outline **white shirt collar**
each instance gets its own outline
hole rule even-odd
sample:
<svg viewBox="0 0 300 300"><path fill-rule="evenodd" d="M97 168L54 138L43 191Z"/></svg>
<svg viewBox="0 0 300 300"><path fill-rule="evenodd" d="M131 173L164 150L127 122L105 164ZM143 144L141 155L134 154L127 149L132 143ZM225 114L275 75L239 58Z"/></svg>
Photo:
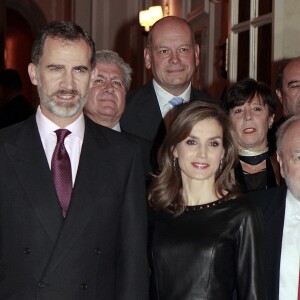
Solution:
<svg viewBox="0 0 300 300"><path fill-rule="evenodd" d="M292 194L288 188L286 198L286 203L285 216L288 217L293 216L298 214L300 217L300 200L296 199Z"/></svg>
<svg viewBox="0 0 300 300"><path fill-rule="evenodd" d="M183 98L185 102L188 102L190 100L191 86L191 82L189 85L187 89L181 94L177 96L173 95L165 90L153 79L153 84L156 95L159 101L165 101L165 103L169 103L167 102L174 97L179 97Z"/></svg>
<svg viewBox="0 0 300 300"><path fill-rule="evenodd" d="M184 99L184 102L188 102L190 101L191 87L191 82L189 85L187 89L181 94L177 96L173 95L165 90L153 79L153 84L154 88L158 101L161 112L163 117L164 117L167 112L172 108L172 105L168 102L174 97L180 97Z"/></svg>
<svg viewBox="0 0 300 300"><path fill-rule="evenodd" d="M120 123L117 123L112 129L116 131L121 132Z"/></svg>
<svg viewBox="0 0 300 300"><path fill-rule="evenodd" d="M51 134L55 135L54 131L60 128L60 127L44 116L39 106L36 113L36 120L38 128L42 141L43 141L45 137L49 134ZM65 128L71 131L71 135L74 136L78 137L82 142L84 137L84 132L85 126L84 117L83 113L72 123L70 124Z"/></svg>

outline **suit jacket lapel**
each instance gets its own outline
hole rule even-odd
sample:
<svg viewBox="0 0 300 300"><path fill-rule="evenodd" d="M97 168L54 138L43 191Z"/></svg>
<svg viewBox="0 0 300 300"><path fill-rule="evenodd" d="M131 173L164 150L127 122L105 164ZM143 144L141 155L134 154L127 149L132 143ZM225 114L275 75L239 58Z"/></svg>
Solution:
<svg viewBox="0 0 300 300"><path fill-rule="evenodd" d="M268 292L269 290L270 299L278 299L279 291L280 262L282 242L283 229L284 223L285 207L286 199L286 190L285 186L280 188L276 189L275 196L270 198L269 204L264 213L265 238L265 242L267 246L265 250L265 254L267 278L270 278L266 283Z"/></svg>
<svg viewBox="0 0 300 300"><path fill-rule="evenodd" d="M140 124L144 124L141 128L142 132L141 136L145 136L149 140L153 141L155 137L155 134L162 121L162 117L158 102L152 81L145 86L145 92L144 97L140 99L139 103L139 107L137 107L137 118L140 120Z"/></svg>
<svg viewBox="0 0 300 300"><path fill-rule="evenodd" d="M62 224L61 210L59 205L52 178L51 173L43 148L35 120L34 116L21 128L19 137L16 140L16 144L6 144L5 147L9 156L26 194L27 198L45 230L49 236L51 240L55 243Z"/></svg>

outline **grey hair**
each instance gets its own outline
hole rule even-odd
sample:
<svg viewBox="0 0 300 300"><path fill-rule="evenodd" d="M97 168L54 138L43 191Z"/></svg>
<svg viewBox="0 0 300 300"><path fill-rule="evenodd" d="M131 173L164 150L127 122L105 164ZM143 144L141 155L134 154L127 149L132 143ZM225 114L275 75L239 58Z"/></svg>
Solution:
<svg viewBox="0 0 300 300"><path fill-rule="evenodd" d="M132 78L131 76L133 71L129 64L124 61L116 52L109 50L99 50L97 51L96 52L96 63L102 63L115 64L119 66L122 71L124 78L126 92L127 91L129 90Z"/></svg>
<svg viewBox="0 0 300 300"><path fill-rule="evenodd" d="M276 133L276 142L277 152L280 154L282 154L283 146L283 140L286 133L290 127L291 126L295 123L300 121L300 114L296 114L298 115L295 115L286 120L279 128Z"/></svg>

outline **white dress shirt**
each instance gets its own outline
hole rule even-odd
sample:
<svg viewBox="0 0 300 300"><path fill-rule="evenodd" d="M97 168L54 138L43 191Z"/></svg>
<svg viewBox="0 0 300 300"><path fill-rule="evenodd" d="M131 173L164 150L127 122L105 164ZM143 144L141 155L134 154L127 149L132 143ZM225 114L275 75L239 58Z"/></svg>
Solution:
<svg viewBox="0 0 300 300"><path fill-rule="evenodd" d="M158 101L161 113L163 118L164 118L168 111L174 107L168 102L173 98L176 97L180 97L184 99L184 102L189 102L190 100L191 86L191 82L190 84L186 90L181 94L177 96L175 96L171 94L166 91L153 79L153 84L154 88Z"/></svg>
<svg viewBox="0 0 300 300"><path fill-rule="evenodd" d="M79 163L80 154L84 136L85 125L83 113L76 119L76 121L66 127L71 133L66 137L64 142L65 146L70 158L72 173L72 179L73 187L75 180ZM54 131L61 128L44 116L39 106L36 115L36 120L40 136L50 169L51 169L51 163L52 157L57 141L57 137Z"/></svg>
<svg viewBox="0 0 300 300"><path fill-rule="evenodd" d="M300 249L300 201L293 196L288 189L286 199L286 205L283 230L282 245L280 268L279 295L279 300L297 300L298 294L299 267Z"/></svg>
<svg viewBox="0 0 300 300"><path fill-rule="evenodd" d="M121 130L120 123L117 123L112 129L116 131L121 132Z"/></svg>

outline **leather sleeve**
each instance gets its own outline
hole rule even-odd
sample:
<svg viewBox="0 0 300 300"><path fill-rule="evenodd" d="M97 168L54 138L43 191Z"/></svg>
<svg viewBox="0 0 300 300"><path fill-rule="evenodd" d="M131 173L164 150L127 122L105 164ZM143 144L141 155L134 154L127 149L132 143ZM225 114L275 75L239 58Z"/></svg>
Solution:
<svg viewBox="0 0 300 300"><path fill-rule="evenodd" d="M262 218L262 214L260 210L254 206L252 204L246 212L239 228L237 242L237 298L240 300L262 300L266 299L264 286L263 265L263 259Z"/></svg>

